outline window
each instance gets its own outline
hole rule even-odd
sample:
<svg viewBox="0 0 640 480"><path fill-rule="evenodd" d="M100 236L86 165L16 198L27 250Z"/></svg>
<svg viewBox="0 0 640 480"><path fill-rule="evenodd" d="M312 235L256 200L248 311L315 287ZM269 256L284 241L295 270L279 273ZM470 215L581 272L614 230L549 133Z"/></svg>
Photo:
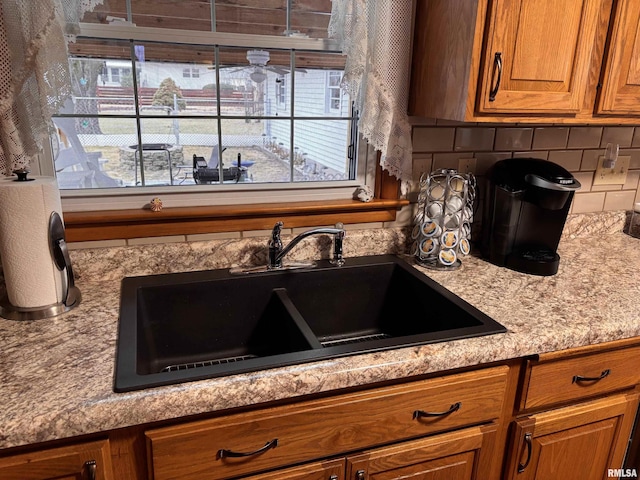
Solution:
<svg viewBox="0 0 640 480"><path fill-rule="evenodd" d="M341 112L342 106L342 92L340 87L342 76L342 72L338 71L328 71L326 79L326 105L327 113L338 114Z"/></svg>
<svg viewBox="0 0 640 480"><path fill-rule="evenodd" d="M228 185L251 190L260 185L275 187L346 182L354 186L358 176L355 121L357 112L343 107L351 102L341 94L339 84L345 59L333 42L325 38L329 12L306 12L312 21L305 27L296 6L265 7L257 0L240 8L210 0L211 18L202 18L202 9L189 2L181 2L180 17L173 17L167 8L163 22L155 21L156 13L147 1L127 0L132 24L102 25L105 15L124 16L104 4L86 17L76 42L69 45L74 85L73 102L67 103L53 120L57 128L55 170L62 190L84 190L125 187L173 187L176 191L197 185L211 189ZM256 18L257 13L273 27L252 23L244 18ZM327 75L331 93L327 112ZM282 23L283 29L275 35L273 26Z"/></svg>
<svg viewBox="0 0 640 480"><path fill-rule="evenodd" d="M195 68L186 68L184 69L183 70L183 75L182 73L183 78L199 78L200 74L199 69Z"/></svg>
<svg viewBox="0 0 640 480"><path fill-rule="evenodd" d="M237 2L214 0L148 2L144 0L106 1L84 16L77 41L69 45L74 101L66 103L54 120L57 132L52 136L55 172L61 187L68 241L73 241L272 228L275 214L289 227L345 223L394 221L397 208L408 203L397 198L398 183L378 168L374 149L357 140L356 115L348 96L342 94L340 110L328 112L326 72L343 72L345 60L337 43L327 38L330 2L303 2L248 0ZM364 183L375 184L377 201L365 204L351 200L354 187ZM217 162L218 179L195 183L193 156L205 162L210 174ZM172 214L149 217L141 207L157 194ZM109 24L108 17L124 18L128 21ZM111 68L118 68L117 82L112 82ZM242 177L231 175L235 171L243 171Z"/></svg>
<svg viewBox="0 0 640 480"><path fill-rule="evenodd" d="M282 106L286 107L286 102L287 98L286 93L286 78L283 76L279 76L276 80L276 96L278 104Z"/></svg>

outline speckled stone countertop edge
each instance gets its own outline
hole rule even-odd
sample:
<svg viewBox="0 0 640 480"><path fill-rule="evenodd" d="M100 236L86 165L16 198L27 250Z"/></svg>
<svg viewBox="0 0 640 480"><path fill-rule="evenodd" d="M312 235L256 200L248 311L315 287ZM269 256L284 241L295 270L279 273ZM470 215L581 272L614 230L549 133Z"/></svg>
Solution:
<svg viewBox="0 0 640 480"><path fill-rule="evenodd" d="M83 303L70 313L48 321L30 322L0 322L0 342L3 347L0 366L0 401L4 407L0 412L0 449L110 430L123 427L265 403L484 364L547 352L640 336L640 275L635 271L640 264L640 241L621 233L609 232L604 243L600 234L566 236L558 249L562 259L559 273L551 277L538 277L522 274L489 264L475 256L465 257L462 268L454 272L435 272L416 266L423 272L506 327L508 333L359 355L127 393L114 393L112 388L118 317L119 279L111 270L98 280L76 254L81 272L78 283L83 293ZM405 241L402 232L352 234L350 238L368 253L401 253ZM125 270L130 262L138 267L134 274L156 273L159 268L137 264L144 252L140 250L140 258L119 260ZM202 257L189 257L188 266L199 267L199 259L211 254L211 246L196 245L192 251L203 252ZM300 256L316 253L317 244ZM217 253L232 246L217 246ZM87 259L99 254L88 252ZM124 255L122 250L114 258Z"/></svg>

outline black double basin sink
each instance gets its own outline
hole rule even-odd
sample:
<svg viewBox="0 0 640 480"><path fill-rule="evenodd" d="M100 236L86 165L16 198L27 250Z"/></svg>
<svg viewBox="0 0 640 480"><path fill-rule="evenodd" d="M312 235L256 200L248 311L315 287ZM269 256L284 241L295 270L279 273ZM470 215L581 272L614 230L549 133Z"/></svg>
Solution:
<svg viewBox="0 0 640 480"><path fill-rule="evenodd" d="M504 327L435 282L398 257L383 255L347 259L345 266L337 267L326 261L318 261L316 268L233 275L227 269L125 278L122 283L114 391L122 392L259 370L355 354L505 332Z"/></svg>

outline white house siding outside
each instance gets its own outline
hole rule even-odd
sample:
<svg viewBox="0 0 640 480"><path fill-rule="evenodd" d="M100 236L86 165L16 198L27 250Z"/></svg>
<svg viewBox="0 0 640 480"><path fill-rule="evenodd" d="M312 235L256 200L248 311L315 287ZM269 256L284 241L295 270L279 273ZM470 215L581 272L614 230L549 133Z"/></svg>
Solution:
<svg viewBox="0 0 640 480"><path fill-rule="evenodd" d="M215 70L204 65L151 62L138 63L139 79L141 87L157 88L165 78L172 78L181 89L201 89L207 85L215 85ZM131 74L131 62L123 60L107 60L105 63L107 68L106 75L101 76L101 84L108 86L121 86L121 79L123 74ZM237 86L245 85L244 75L236 73L230 75L226 73L225 69L221 69L221 82L233 84Z"/></svg>
<svg viewBox="0 0 640 480"><path fill-rule="evenodd" d="M348 166L347 154L350 123L346 118L350 115L350 101L347 95L343 94L340 110L331 109L329 100L330 90L329 86L330 70L309 69L305 72L295 72L295 117L336 117L336 121L328 119L308 120L295 120L294 143L294 151L301 155L308 161L346 174ZM280 76L270 73L266 81L270 83L265 89L266 115L289 116L291 104L291 74ZM281 143L286 147L290 142L290 121L266 120L266 132L272 142ZM279 84L275 80L283 80L286 87L286 103L279 102L278 93Z"/></svg>

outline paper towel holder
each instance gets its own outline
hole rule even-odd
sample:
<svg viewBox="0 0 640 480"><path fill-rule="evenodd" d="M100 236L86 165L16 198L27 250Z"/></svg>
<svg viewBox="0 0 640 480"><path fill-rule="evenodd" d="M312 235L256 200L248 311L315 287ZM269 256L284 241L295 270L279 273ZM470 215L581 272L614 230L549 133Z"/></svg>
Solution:
<svg viewBox="0 0 640 480"><path fill-rule="evenodd" d="M53 212L50 217L49 226L49 237L50 251L56 267L61 271L66 269L66 287L62 302L50 305L39 307L18 307L14 306L10 303L6 294L0 301L0 317L12 320L34 320L48 318L56 316L66 312L79 305L81 298L80 290L75 286L73 271L65 239L65 232L63 223L61 217L57 212Z"/></svg>

